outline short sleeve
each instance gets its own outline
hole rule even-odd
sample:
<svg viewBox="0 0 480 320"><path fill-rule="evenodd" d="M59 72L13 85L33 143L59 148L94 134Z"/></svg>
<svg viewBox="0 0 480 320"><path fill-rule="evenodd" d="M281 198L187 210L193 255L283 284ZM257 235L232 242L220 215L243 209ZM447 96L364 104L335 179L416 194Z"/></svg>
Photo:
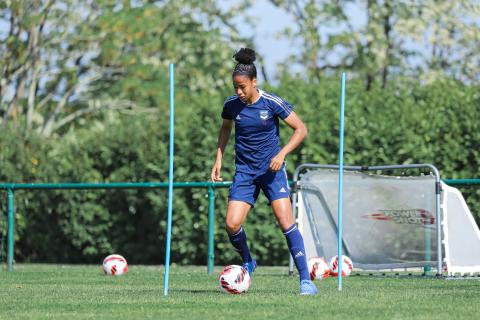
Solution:
<svg viewBox="0 0 480 320"><path fill-rule="evenodd" d="M273 113L279 117L283 120L288 117L293 110L293 106L286 101L281 98L277 96L273 96L271 100L272 103Z"/></svg>
<svg viewBox="0 0 480 320"><path fill-rule="evenodd" d="M224 103L222 111L221 116L223 119L232 120L233 118L232 113L231 115L230 108L228 107L230 100L231 102L233 97L229 97Z"/></svg>
<svg viewBox="0 0 480 320"><path fill-rule="evenodd" d="M221 116L223 119L232 120L233 118L229 112L228 113L228 108L225 107L227 106L224 106L222 111Z"/></svg>

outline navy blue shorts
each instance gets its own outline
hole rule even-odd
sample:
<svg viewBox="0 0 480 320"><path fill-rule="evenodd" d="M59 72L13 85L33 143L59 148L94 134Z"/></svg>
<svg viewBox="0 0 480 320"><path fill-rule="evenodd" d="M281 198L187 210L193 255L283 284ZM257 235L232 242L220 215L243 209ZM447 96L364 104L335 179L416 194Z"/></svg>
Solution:
<svg viewBox="0 0 480 320"><path fill-rule="evenodd" d="M248 202L253 208L259 194L261 188L268 199L270 203L275 200L283 198L290 198L290 188L289 188L287 176L284 164L280 170L275 172L268 170L259 174L254 174L242 172L236 172L229 192L229 200Z"/></svg>

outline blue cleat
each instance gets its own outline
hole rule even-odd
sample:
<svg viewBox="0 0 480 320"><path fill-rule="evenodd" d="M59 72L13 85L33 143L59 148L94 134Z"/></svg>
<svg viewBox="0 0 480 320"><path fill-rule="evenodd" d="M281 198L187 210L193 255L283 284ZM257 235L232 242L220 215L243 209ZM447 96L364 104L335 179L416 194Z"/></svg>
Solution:
<svg viewBox="0 0 480 320"><path fill-rule="evenodd" d="M257 266L257 264L256 260L252 260L251 262L247 262L242 264L242 267L246 269L251 277L252 277L252 275Z"/></svg>
<svg viewBox="0 0 480 320"><path fill-rule="evenodd" d="M313 281L309 280L302 280L300 283L300 295L316 295L317 293L317 289Z"/></svg>

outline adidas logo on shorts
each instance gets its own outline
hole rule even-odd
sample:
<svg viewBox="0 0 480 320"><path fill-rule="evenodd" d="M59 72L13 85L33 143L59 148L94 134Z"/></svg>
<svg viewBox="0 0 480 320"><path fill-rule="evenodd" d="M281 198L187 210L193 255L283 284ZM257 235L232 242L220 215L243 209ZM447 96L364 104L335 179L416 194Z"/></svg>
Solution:
<svg viewBox="0 0 480 320"><path fill-rule="evenodd" d="M298 258L304 256L303 252L301 251L299 251L295 256L295 258Z"/></svg>
<svg viewBox="0 0 480 320"><path fill-rule="evenodd" d="M283 186L279 191L279 192L286 193L287 192Z"/></svg>

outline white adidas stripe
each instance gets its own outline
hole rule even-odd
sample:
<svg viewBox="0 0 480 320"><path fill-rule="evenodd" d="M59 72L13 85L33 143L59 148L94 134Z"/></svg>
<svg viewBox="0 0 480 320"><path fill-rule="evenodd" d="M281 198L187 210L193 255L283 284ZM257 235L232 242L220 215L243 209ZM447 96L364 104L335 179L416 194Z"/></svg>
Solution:
<svg viewBox="0 0 480 320"><path fill-rule="evenodd" d="M278 97L268 93L264 92L264 95L269 97L274 100L275 100L279 103L283 103L283 101Z"/></svg>
<svg viewBox="0 0 480 320"><path fill-rule="evenodd" d="M272 99L274 98L271 98L266 95L264 95L264 98L272 101L279 105L287 114L290 114L291 110L287 109L283 104L278 102L279 101Z"/></svg>
<svg viewBox="0 0 480 320"><path fill-rule="evenodd" d="M271 98L271 100L277 101L284 110L288 113L291 111L285 106L284 102L281 98L274 96L271 94L265 93L265 96Z"/></svg>
<svg viewBox="0 0 480 320"><path fill-rule="evenodd" d="M297 228L296 224L292 229L285 233L283 234L286 235L297 229Z"/></svg>
<svg viewBox="0 0 480 320"><path fill-rule="evenodd" d="M228 102L232 101L238 98L238 96L234 95L236 96L232 96L226 99L224 103L225 104Z"/></svg>
<svg viewBox="0 0 480 320"><path fill-rule="evenodd" d="M290 187L288 183L288 178L286 170L286 168L284 165L283 170L286 180L287 184L287 189L290 190Z"/></svg>

